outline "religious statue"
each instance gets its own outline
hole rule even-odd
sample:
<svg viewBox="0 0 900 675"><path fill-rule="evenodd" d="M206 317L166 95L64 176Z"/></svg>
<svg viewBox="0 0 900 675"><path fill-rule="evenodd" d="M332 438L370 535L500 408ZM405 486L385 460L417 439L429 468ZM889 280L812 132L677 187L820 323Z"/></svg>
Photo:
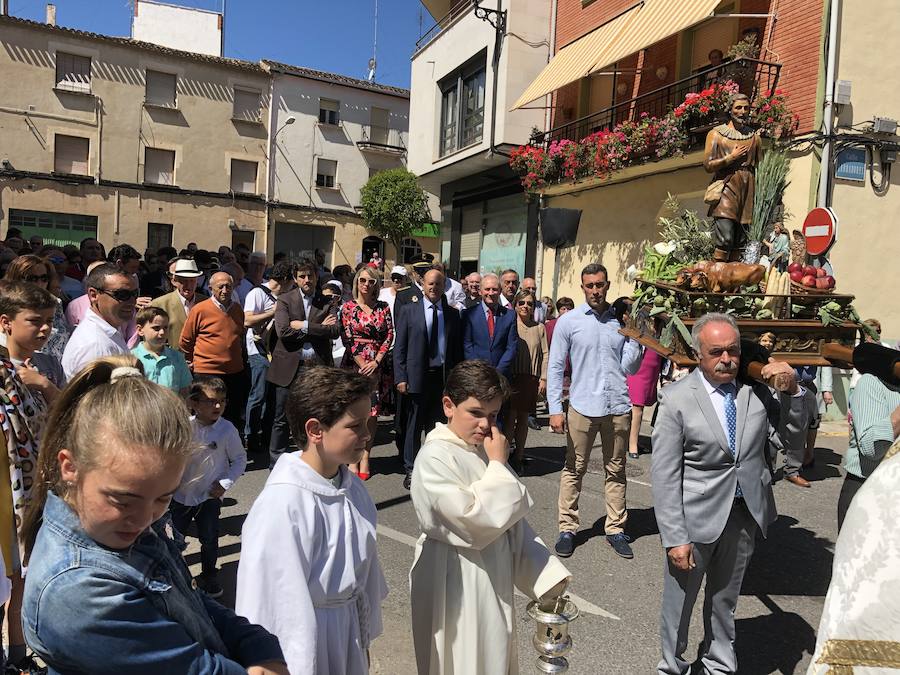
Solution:
<svg viewBox="0 0 900 675"><path fill-rule="evenodd" d="M739 260L741 249L747 238L747 231L752 217L755 182L755 168L761 157L761 145L758 132L749 127L750 101L748 95L737 93L731 96L729 102L729 122L714 127L707 135L703 162L704 170L715 175L707 190L705 200L710 205L708 216L713 217L715 250L713 258L717 261Z"/></svg>

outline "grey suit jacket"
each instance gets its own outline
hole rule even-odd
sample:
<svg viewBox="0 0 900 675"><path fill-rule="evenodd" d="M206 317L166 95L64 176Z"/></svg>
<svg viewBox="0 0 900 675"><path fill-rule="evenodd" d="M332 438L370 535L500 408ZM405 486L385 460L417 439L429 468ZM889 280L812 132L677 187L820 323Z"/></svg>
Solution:
<svg viewBox="0 0 900 675"><path fill-rule="evenodd" d="M739 483L747 506L765 537L769 525L777 516L765 452L770 441L780 445L779 436L797 432L805 418L803 397L781 394L761 384L741 386L737 394L736 457L732 457L724 431L704 385L702 373L698 367L691 375L661 390L657 421L652 434L652 490L657 521L663 546L668 548L689 543L711 543L717 540L724 529L734 502L736 488Z"/></svg>

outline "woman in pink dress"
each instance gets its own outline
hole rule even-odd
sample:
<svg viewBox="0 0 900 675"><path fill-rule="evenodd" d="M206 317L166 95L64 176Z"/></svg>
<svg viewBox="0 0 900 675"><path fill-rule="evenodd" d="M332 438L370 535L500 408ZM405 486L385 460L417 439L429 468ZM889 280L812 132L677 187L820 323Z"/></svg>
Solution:
<svg viewBox="0 0 900 675"><path fill-rule="evenodd" d="M629 459L639 459L639 437L644 407L655 404L657 400L657 386L662 366L662 359L659 354L649 349L645 349L641 365L637 373L627 377L627 384L632 404L632 418L629 442Z"/></svg>
<svg viewBox="0 0 900 675"><path fill-rule="evenodd" d="M392 362L388 356L393 340L393 326L391 314L388 304L377 299L379 294L380 278L375 268L363 267L355 275L352 286L353 298L341 307L342 339L346 347L341 367L355 369L360 373L373 378L372 409L368 424L370 439L359 463L349 465L349 469L364 480L370 477L369 455L376 433L378 415L386 412L385 408L389 403L393 387Z"/></svg>

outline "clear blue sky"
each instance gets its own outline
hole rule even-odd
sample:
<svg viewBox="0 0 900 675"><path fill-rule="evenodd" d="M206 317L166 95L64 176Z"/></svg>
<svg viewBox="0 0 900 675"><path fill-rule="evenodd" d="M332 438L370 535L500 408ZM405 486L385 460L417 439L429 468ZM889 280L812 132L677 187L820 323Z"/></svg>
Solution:
<svg viewBox="0 0 900 675"><path fill-rule="evenodd" d="M264 58L365 79L373 45L375 0L227 0L225 56L254 61ZM420 14L424 31L434 22L418 0L379 0L377 82L409 88L410 58L420 33ZM56 0L58 25L115 36L130 36L132 3L128 0ZM47 0L10 0L10 13L14 16L40 21L45 21ZM221 11L223 0L166 0L170 3Z"/></svg>

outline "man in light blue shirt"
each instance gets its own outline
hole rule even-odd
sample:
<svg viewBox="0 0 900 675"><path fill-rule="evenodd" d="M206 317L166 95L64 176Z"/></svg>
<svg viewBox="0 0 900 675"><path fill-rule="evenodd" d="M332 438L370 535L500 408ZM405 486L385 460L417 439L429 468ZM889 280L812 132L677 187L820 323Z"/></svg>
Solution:
<svg viewBox="0 0 900 675"><path fill-rule="evenodd" d="M567 433L566 461L561 473L558 508L560 534L556 544L556 553L567 558L574 550L575 534L579 526L578 500L596 435L600 432L606 476L605 487L607 510L605 530L608 541L619 556L633 558L628 536L624 532L627 516L625 496L626 490L625 460L631 421L631 404L625 378L639 369L643 352L640 344L619 334L621 326L606 298L609 284L606 268L597 262L586 266L581 273L581 285L586 302L563 316L556 322L550 353L547 393L551 427L555 433ZM564 414L562 404L563 377L567 360L571 362L572 377L569 392L569 412Z"/></svg>

